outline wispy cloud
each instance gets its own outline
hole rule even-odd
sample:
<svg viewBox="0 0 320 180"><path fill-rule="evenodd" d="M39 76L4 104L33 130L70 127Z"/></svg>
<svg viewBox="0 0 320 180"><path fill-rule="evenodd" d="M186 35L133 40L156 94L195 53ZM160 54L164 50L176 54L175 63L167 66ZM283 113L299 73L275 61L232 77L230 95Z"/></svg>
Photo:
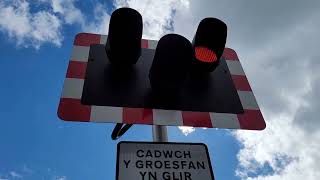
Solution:
<svg viewBox="0 0 320 180"><path fill-rule="evenodd" d="M14 180L23 179L23 175L22 174L17 172L18 171L11 171L7 173L1 173L0 176L0 180Z"/></svg>
<svg viewBox="0 0 320 180"><path fill-rule="evenodd" d="M14 171L12 171L9 173L12 178L21 179L24 177L20 174Z"/></svg>
<svg viewBox="0 0 320 180"><path fill-rule="evenodd" d="M243 146L238 154L239 166L236 174L243 179L255 180L296 179L314 180L320 178L320 156L318 152L320 148L320 135L319 131L320 125L318 115L320 108L319 98L320 84L319 62L320 54L318 48L320 46L318 30L320 26L318 22L320 2L316 1L303 2L299 1L284 1L280 3L274 0L268 1L256 1L249 4L243 1L218 1L202 0L198 1L190 1L189 9L178 9L174 18L174 31L192 39L195 29L202 18L210 16L222 19L229 25L227 45L237 51L254 92L261 107L267 123L267 128L262 132L242 131L235 131L234 135Z"/></svg>
<svg viewBox="0 0 320 180"><path fill-rule="evenodd" d="M195 131L195 128L193 127L179 126L178 128L180 129L182 133L186 136L190 134Z"/></svg>
<svg viewBox="0 0 320 180"><path fill-rule="evenodd" d="M56 176L58 177L54 177L53 180L67 180L67 177L65 176Z"/></svg>
<svg viewBox="0 0 320 180"><path fill-rule="evenodd" d="M58 180L66 180L68 179L67 176L61 175L55 170L50 168L44 169L41 168L37 169L32 169L28 167L28 166L24 164L21 168L16 168L13 170L6 172L0 172L0 180L11 180L30 179L39 179Z"/></svg>
<svg viewBox="0 0 320 180"><path fill-rule="evenodd" d="M107 12L106 8L101 4L100 3L96 3L94 10L94 16L93 20L86 22L84 26L82 27L83 31L88 32L102 34L107 34L108 32L110 17L110 16Z"/></svg>
<svg viewBox="0 0 320 180"><path fill-rule="evenodd" d="M80 27L79 31L85 31L95 33L102 33L106 34L108 30L108 26L110 17L103 5L99 3L96 4L94 10L94 19L86 20L88 19L76 5L76 0L39 0L35 2L24 0L15 0L11 1L0 1L0 32L7 34L10 40L20 47L32 47L39 49L43 44L48 43L52 44L58 47L60 47L63 41L63 28L67 25L77 25ZM39 10L31 11L32 6L37 6Z"/></svg>
<svg viewBox="0 0 320 180"><path fill-rule="evenodd" d="M267 180L282 179L299 179L312 180L320 177L320 156L318 152L320 148L320 134L318 130L320 126L317 116L320 106L318 102L320 86L320 75L319 71L320 65L317 61L320 55L316 47L320 47L320 43L313 38L319 35L316 29L320 29L320 23L316 23L320 13L316 15L312 13L304 22L298 22L294 25L290 24L291 29L282 32L282 36L278 36L274 39L268 41L263 49L257 50L249 55L248 58L257 60L254 65L248 63L247 67L251 67L250 73L256 74L254 81L257 88L257 96L260 100L264 114L267 120L267 127L265 131L253 133L254 132L237 132L236 137L245 146L238 155L240 165L237 174L244 179L263 179ZM273 171L269 174L257 174L252 177L252 173L258 172L266 163Z"/></svg>
<svg viewBox="0 0 320 180"><path fill-rule="evenodd" d="M85 26L85 18L80 9L78 9L75 5L75 1L77 0L50 0L51 6L54 13L57 13L61 15L65 23L70 24L80 24L82 27Z"/></svg>
<svg viewBox="0 0 320 180"><path fill-rule="evenodd" d="M105 7L100 3L95 3L93 20L88 18L76 5L76 0L39 0L36 2L25 0L15 0L13 1L8 1L0 2L0 15L5 18L0 19L0 30L8 35L11 40L16 41L17 46L26 47L33 47L38 48L45 43L51 43L59 47L62 43L63 39L63 29L64 25L71 25L75 24L80 26L79 31L83 31L95 33L100 33L107 34L110 17ZM124 7L130 7L136 9L142 14L144 23L143 37L150 39L158 39L163 35L170 32L173 32L173 17L178 9L189 9L189 2L186 0L172 0L156 1L144 0L140 1L132 0L115 0L113 5L117 8ZM46 8L38 7L41 9L35 12L30 10L32 5L37 5L40 4L44 4Z"/></svg>
<svg viewBox="0 0 320 180"><path fill-rule="evenodd" d="M61 27L61 21L52 13L45 11L30 12L30 6L29 2L22 0L15 0L13 1L0 1L0 31L4 32L9 35L12 40L15 41L18 46L26 47L31 46L38 48L44 43L49 42L57 46L60 46L63 39L60 31Z"/></svg>
<svg viewBox="0 0 320 180"><path fill-rule="evenodd" d="M114 0L114 4L116 8L125 7L130 7L135 9L140 12L143 18L143 37L150 39L159 39L163 35L170 32L173 32L173 17L177 9L189 8L189 2L186 0L163 0L159 1L143 0Z"/></svg>

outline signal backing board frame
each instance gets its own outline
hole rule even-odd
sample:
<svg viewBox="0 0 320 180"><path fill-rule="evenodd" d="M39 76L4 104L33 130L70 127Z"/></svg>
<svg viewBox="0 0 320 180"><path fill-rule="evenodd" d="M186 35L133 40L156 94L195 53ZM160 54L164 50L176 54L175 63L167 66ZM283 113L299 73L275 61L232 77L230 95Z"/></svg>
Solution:
<svg viewBox="0 0 320 180"><path fill-rule="evenodd" d="M105 44L107 40L107 35L83 33L78 33L75 38L72 51L60 100L58 110L58 115L60 119L67 121L92 122L113 123L142 124L157 125L180 126L191 126L196 127L219 128L238 129L257 130L261 130L265 129L266 125L263 117L241 64L235 51L229 48L225 48L222 58L226 60L228 68L232 77L233 82L237 90L244 112L240 114L206 112L197 112L169 110L121 107L86 105L81 104L81 100L89 55L90 45L95 44ZM155 49L157 45L157 41L143 39L141 43L142 48Z"/></svg>

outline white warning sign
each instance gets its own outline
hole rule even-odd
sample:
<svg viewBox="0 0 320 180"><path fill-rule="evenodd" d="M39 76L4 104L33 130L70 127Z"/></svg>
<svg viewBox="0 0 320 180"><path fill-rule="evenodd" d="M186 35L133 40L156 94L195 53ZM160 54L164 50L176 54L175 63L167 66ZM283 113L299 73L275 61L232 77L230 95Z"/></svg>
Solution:
<svg viewBox="0 0 320 180"><path fill-rule="evenodd" d="M117 165L116 180L214 180L212 169L207 148L205 144L199 143L171 143L137 142L119 142L117 152Z"/></svg>

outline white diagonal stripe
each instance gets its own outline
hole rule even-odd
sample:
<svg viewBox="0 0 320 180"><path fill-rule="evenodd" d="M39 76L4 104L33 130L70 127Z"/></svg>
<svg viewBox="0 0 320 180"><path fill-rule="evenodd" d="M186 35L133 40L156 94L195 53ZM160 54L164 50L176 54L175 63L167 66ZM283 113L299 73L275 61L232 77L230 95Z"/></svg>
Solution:
<svg viewBox="0 0 320 180"><path fill-rule="evenodd" d="M182 126L183 124L182 115L181 111L170 110L166 110L154 109L153 112L153 123L157 125L173 125Z"/></svg>
<svg viewBox="0 0 320 180"><path fill-rule="evenodd" d="M236 114L224 113L210 113L210 116L212 124L214 128L222 128L235 129L239 129L240 127L240 125Z"/></svg>
<svg viewBox="0 0 320 180"><path fill-rule="evenodd" d="M95 122L107 122L122 123L123 117L123 108L121 107L100 106L91 106L91 110L90 121Z"/></svg>
<svg viewBox="0 0 320 180"><path fill-rule="evenodd" d="M241 75L245 76L245 74L240 62L241 61L227 60L226 60L229 70L232 75Z"/></svg>
<svg viewBox="0 0 320 180"><path fill-rule="evenodd" d="M156 49L158 41L154 40L148 40L148 49Z"/></svg>
<svg viewBox="0 0 320 180"><path fill-rule="evenodd" d="M100 40L100 44L106 44L107 40L107 37L109 36L105 35L101 35Z"/></svg>
<svg viewBox="0 0 320 180"><path fill-rule="evenodd" d="M243 107L243 109L258 110L259 110L259 107L257 103L254 95L252 91L237 91L242 105Z"/></svg>
<svg viewBox="0 0 320 180"><path fill-rule="evenodd" d="M71 60L76 61L84 62L88 62L89 53L90 47L88 46L75 46L77 45L73 46L71 57Z"/></svg>
<svg viewBox="0 0 320 180"><path fill-rule="evenodd" d="M62 97L65 98L81 99L84 84L84 80L83 79L67 78L65 80L63 89L62 93Z"/></svg>

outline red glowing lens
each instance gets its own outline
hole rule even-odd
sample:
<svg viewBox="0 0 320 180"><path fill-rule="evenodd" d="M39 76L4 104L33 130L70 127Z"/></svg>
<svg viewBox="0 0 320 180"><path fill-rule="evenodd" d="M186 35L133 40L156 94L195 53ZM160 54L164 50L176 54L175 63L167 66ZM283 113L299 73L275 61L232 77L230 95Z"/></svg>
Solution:
<svg viewBox="0 0 320 180"><path fill-rule="evenodd" d="M203 62L207 62L209 63L214 62L218 60L215 52L214 51L209 49L205 47L203 47L199 46L201 47L196 47L195 50L195 55L198 60Z"/></svg>

